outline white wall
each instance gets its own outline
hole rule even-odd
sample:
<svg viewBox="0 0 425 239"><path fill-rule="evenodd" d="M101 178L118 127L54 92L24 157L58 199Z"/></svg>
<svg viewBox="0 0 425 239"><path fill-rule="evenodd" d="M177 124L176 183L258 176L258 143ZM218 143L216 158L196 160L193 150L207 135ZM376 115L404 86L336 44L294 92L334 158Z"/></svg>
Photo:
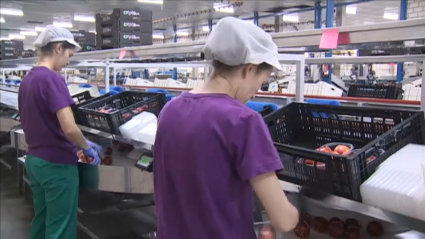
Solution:
<svg viewBox="0 0 425 239"><path fill-rule="evenodd" d="M425 0L409 0L408 3L407 15L407 19L412 19L425 18Z"/></svg>

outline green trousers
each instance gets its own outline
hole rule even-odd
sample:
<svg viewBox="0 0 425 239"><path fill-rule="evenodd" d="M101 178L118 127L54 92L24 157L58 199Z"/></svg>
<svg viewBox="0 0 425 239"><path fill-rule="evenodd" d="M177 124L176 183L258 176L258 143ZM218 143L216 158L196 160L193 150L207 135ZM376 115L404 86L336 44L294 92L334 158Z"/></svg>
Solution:
<svg viewBox="0 0 425 239"><path fill-rule="evenodd" d="M77 165L69 165L55 164L27 154L25 166L28 175L33 196L33 201L35 213L31 226L31 239L76 239L78 207L79 178Z"/></svg>

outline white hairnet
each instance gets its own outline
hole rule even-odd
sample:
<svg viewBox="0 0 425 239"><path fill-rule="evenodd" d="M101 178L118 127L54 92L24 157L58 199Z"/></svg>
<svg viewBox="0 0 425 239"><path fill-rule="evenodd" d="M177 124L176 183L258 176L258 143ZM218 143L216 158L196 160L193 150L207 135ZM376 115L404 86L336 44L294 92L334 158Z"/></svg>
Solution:
<svg viewBox="0 0 425 239"><path fill-rule="evenodd" d="M219 61L227 65L234 66L245 64L257 64L266 63L282 71L282 67L277 58L278 53L276 44L273 41L271 36L258 26L233 17L225 17L218 21L209 36L203 49L206 58Z"/></svg>
<svg viewBox="0 0 425 239"><path fill-rule="evenodd" d="M52 25L48 25L45 29L45 31L39 34L39 35L37 39L34 43L33 45L37 48L41 48L47 45L48 43L53 42L58 42L65 41L75 46L75 48L76 52L81 50L81 46L76 42L75 41L72 33L68 30L64 28L56 27Z"/></svg>

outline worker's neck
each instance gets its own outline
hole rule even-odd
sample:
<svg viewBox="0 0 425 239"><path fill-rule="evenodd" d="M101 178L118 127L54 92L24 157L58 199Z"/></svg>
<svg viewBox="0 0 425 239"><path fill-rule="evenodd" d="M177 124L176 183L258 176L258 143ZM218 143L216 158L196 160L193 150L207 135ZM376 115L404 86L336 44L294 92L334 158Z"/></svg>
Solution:
<svg viewBox="0 0 425 239"><path fill-rule="evenodd" d="M55 61L51 58L43 58L42 60L41 58L37 64L37 66L41 66L46 67L51 70L54 71L55 67Z"/></svg>

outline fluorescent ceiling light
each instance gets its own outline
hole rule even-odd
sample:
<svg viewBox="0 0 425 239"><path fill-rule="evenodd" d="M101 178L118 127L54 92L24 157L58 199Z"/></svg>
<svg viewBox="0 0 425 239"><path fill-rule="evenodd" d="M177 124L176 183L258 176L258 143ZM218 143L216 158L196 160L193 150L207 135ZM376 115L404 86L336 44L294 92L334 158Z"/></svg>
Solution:
<svg viewBox="0 0 425 239"><path fill-rule="evenodd" d="M164 35L157 34L153 34L152 38L153 36L153 39L164 39Z"/></svg>
<svg viewBox="0 0 425 239"><path fill-rule="evenodd" d="M214 7L213 5L214 10L218 12L229 13L234 13L234 8L228 4L222 4L218 3L220 4L214 4Z"/></svg>
<svg viewBox="0 0 425 239"><path fill-rule="evenodd" d="M346 13L348 14L355 15L357 10L356 6L346 6Z"/></svg>
<svg viewBox="0 0 425 239"><path fill-rule="evenodd" d="M8 41L12 39L6 37L2 37L1 36L0 41Z"/></svg>
<svg viewBox="0 0 425 239"><path fill-rule="evenodd" d="M88 22L95 22L95 18L92 16L91 16L75 15L74 18L75 21Z"/></svg>
<svg viewBox="0 0 425 239"><path fill-rule="evenodd" d="M41 32L45 31L45 28L41 27L35 27L35 31L37 32Z"/></svg>
<svg viewBox="0 0 425 239"><path fill-rule="evenodd" d="M163 0L138 0L138 2L143 3L155 4L159 4L161 5L163 4Z"/></svg>
<svg viewBox="0 0 425 239"><path fill-rule="evenodd" d="M98 33L94 30L91 30L88 32L96 34Z"/></svg>
<svg viewBox="0 0 425 239"><path fill-rule="evenodd" d="M284 15L283 17L283 21L290 22L299 22L299 16L296 14L291 14L287 15Z"/></svg>
<svg viewBox="0 0 425 239"><path fill-rule="evenodd" d="M22 31L21 30L20 35L29 36L36 36L39 34L37 32L33 31Z"/></svg>
<svg viewBox="0 0 425 239"><path fill-rule="evenodd" d="M24 14L22 10L18 9L5 8L1 8L0 10L0 14L7 15L19 16L23 16Z"/></svg>
<svg viewBox="0 0 425 239"><path fill-rule="evenodd" d="M386 12L386 14L385 12L383 18L386 19L394 20L398 20L399 18L398 14L394 13L390 13Z"/></svg>
<svg viewBox="0 0 425 239"><path fill-rule="evenodd" d="M18 34L9 34L9 38L12 39L25 39L26 37L22 35Z"/></svg>
<svg viewBox="0 0 425 239"><path fill-rule="evenodd" d="M178 36L189 36L189 32L185 31L177 31L176 34Z"/></svg>
<svg viewBox="0 0 425 239"><path fill-rule="evenodd" d="M55 22L52 24L56 27L69 28L73 28L73 24L72 23L62 22Z"/></svg>
<svg viewBox="0 0 425 239"><path fill-rule="evenodd" d="M5 21L3 17L0 18L0 23L5 23Z"/></svg>
<svg viewBox="0 0 425 239"><path fill-rule="evenodd" d="M208 32L210 31L209 26L203 26L202 29L203 31Z"/></svg>

